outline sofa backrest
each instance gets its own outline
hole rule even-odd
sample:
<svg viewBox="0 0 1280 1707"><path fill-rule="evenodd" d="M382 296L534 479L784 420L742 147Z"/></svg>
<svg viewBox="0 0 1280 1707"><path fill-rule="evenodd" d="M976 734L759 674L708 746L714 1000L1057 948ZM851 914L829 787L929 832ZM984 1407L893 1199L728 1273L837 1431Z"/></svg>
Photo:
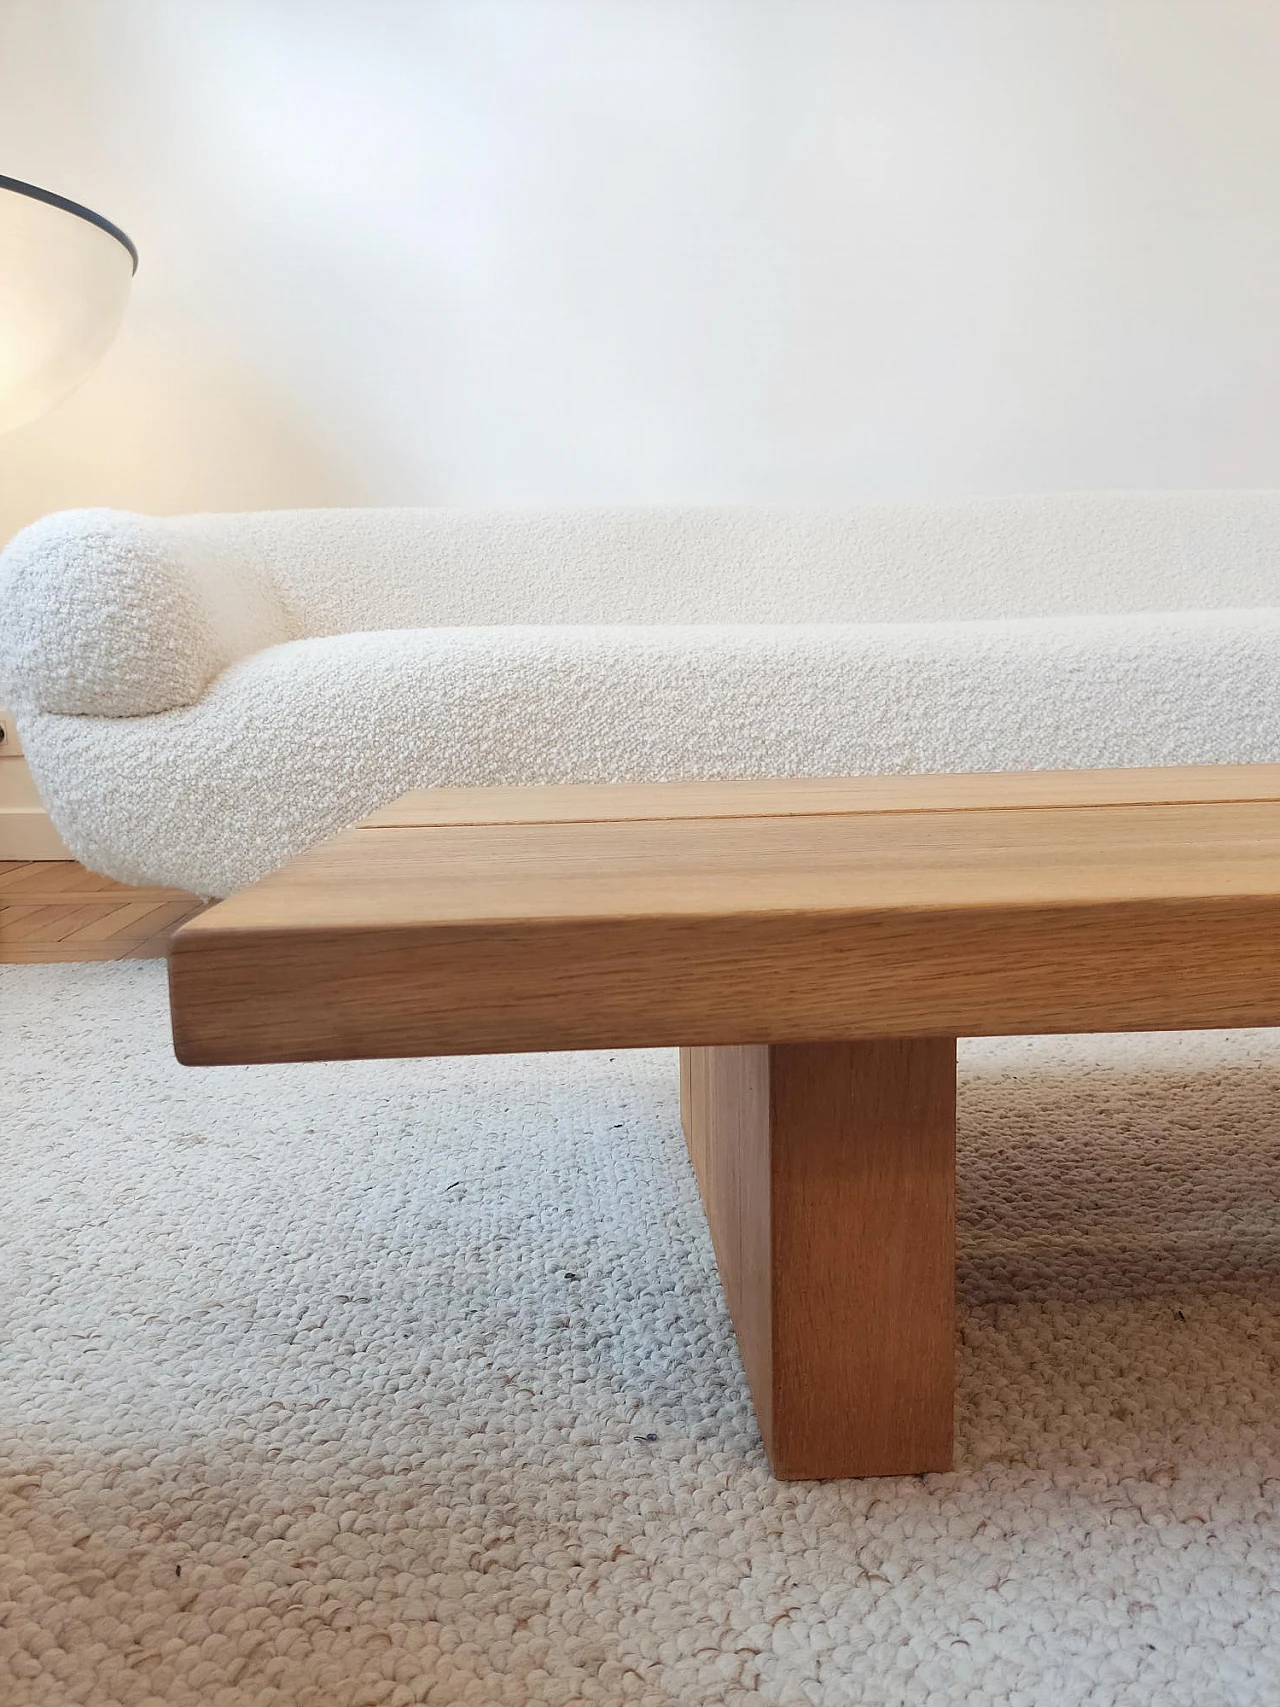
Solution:
<svg viewBox="0 0 1280 1707"><path fill-rule="evenodd" d="M15 710L132 717L189 705L227 665L267 646L309 636L382 629L489 625L912 622L1280 606L1280 491L1078 494L818 508L476 511L441 509L315 510L149 517L104 509L50 515L18 534L0 555L0 690Z"/></svg>
<svg viewBox="0 0 1280 1707"><path fill-rule="evenodd" d="M924 502L878 502L840 508L758 508L502 511L403 508L294 511L179 517L163 524L264 570L300 633L323 634L375 628L487 624L927 621L1280 604L1280 490L1230 492L1090 493Z"/></svg>

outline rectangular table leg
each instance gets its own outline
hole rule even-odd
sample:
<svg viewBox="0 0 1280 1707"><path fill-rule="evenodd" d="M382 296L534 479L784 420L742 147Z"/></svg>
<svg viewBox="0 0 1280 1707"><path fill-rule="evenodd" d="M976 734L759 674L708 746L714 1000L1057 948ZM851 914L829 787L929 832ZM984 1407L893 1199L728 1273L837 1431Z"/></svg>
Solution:
<svg viewBox="0 0 1280 1707"><path fill-rule="evenodd" d="M692 1112L691 1108L692 1086L692 1061L695 1051L689 1048L681 1048L679 1052L679 1102L681 1123L687 1147L692 1144Z"/></svg>
<svg viewBox="0 0 1280 1707"><path fill-rule="evenodd" d="M681 1114L762 1435L776 1476L787 1479L853 1477L950 1469L953 1447L955 1250L954 1245L955 1039L931 1039L694 1048L681 1051Z"/></svg>

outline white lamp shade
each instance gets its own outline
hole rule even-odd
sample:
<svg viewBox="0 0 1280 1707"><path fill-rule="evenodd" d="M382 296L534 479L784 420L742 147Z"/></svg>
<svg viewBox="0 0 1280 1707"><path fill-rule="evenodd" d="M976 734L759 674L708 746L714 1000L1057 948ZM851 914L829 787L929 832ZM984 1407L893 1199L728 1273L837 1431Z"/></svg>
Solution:
<svg viewBox="0 0 1280 1707"><path fill-rule="evenodd" d="M136 252L125 234L89 210L52 193L0 176L0 430L15 427L40 415L74 389L93 369L113 340L123 316L136 264Z"/></svg>

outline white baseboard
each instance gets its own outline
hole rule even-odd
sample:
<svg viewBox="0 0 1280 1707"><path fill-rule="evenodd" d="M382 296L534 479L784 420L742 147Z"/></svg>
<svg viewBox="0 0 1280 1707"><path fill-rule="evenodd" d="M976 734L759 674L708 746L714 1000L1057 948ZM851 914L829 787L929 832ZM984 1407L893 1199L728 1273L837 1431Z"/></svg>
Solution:
<svg viewBox="0 0 1280 1707"><path fill-rule="evenodd" d="M69 860L72 856L58 835L47 813L42 808L22 807L0 807L0 860L42 861Z"/></svg>
<svg viewBox="0 0 1280 1707"><path fill-rule="evenodd" d="M19 755L0 757L0 860L66 860L72 857L55 830L31 779L24 760Z"/></svg>

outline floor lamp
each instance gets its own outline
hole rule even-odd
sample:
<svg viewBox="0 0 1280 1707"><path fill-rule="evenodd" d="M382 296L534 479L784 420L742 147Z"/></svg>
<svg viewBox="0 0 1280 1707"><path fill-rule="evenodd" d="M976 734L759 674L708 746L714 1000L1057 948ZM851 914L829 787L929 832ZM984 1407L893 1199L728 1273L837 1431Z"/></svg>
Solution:
<svg viewBox="0 0 1280 1707"><path fill-rule="evenodd" d="M137 251L128 236L105 217L62 195L0 174L0 431L20 426L54 406L85 379L108 349L122 321L137 263ZM63 854L22 766L0 762L0 857L45 858ZM21 750L10 718L0 707L0 761L15 757Z"/></svg>
<svg viewBox="0 0 1280 1707"><path fill-rule="evenodd" d="M36 418L76 388L104 355L121 324L137 262L137 251L127 235L103 216L54 192L0 174L0 432Z"/></svg>

